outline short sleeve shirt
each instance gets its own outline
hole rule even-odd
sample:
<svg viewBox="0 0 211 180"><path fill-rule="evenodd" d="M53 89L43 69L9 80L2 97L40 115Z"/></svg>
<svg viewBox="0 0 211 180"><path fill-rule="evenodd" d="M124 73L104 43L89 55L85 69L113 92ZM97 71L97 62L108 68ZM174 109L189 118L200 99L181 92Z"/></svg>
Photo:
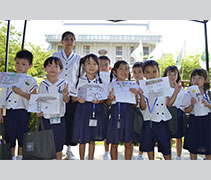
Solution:
<svg viewBox="0 0 211 180"><path fill-rule="evenodd" d="M76 94L76 90L75 86L77 81L77 77L79 68L80 58L81 58L80 55L76 54L72 52L69 57L67 57L63 49L62 51L58 52L54 52L53 55L54 56L58 57L62 62L63 66L63 71L59 74L59 78L61 79L65 79L67 81L69 85L70 95L74 95Z"/></svg>
<svg viewBox="0 0 211 180"><path fill-rule="evenodd" d="M17 94L12 91L12 88L2 88L2 89L0 93L0 106L1 108L5 107L8 109L24 109L28 110L29 102L27 99ZM25 80L23 84L20 88L22 91L28 94L31 94L33 90L37 88L37 83L36 79L30 76L26 76Z"/></svg>

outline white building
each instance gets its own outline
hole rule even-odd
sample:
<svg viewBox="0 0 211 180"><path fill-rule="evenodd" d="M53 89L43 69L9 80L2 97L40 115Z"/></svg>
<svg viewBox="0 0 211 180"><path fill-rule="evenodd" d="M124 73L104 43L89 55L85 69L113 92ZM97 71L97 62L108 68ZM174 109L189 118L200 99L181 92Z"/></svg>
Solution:
<svg viewBox="0 0 211 180"><path fill-rule="evenodd" d="M131 53L138 47L140 39L143 46L143 54L145 58L150 54L155 47L162 39L161 35L150 34L150 25L149 21L131 21L129 20L116 23L108 21L100 21L96 20L92 21L86 20L87 21L75 20L71 20L69 21L62 21L63 25L63 32L70 31L74 33L76 37L76 45L74 51L82 56L83 56L89 53L93 53L97 55L101 55L101 50L106 50L107 54L106 54L111 60L112 64L121 59L128 61L131 66L135 61L131 56ZM58 51L62 49L61 38L62 33L60 34L50 34L46 35L46 41L50 44L54 51Z"/></svg>

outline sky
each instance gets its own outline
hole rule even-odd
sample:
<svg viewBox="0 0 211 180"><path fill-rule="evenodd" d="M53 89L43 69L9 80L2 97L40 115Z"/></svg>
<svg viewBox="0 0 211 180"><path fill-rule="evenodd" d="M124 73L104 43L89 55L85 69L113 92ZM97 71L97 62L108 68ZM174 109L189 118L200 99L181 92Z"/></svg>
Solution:
<svg viewBox="0 0 211 180"><path fill-rule="evenodd" d="M205 45L204 34L204 25L201 23L185 20L147 20L135 21L128 20L134 22L150 22L150 30L151 34L155 34L162 35L162 43L165 53L171 53L176 54L180 51L183 45L186 40L186 52L200 52L204 49ZM38 45L46 49L50 46L45 40L45 34L62 34L64 31L63 27L62 20L31 20L27 22L26 36L25 39L26 43L31 42L36 45ZM11 24L15 26L18 31L23 31L24 20L11 20ZM208 40L211 39L211 29L208 28L211 27L211 22L208 22L207 26L208 36ZM78 32L74 32L75 34Z"/></svg>

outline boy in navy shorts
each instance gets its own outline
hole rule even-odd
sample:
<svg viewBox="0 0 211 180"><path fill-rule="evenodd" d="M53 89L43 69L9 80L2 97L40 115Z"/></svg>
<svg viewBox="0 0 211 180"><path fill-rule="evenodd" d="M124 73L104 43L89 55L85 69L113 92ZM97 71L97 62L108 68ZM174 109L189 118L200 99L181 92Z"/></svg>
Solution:
<svg viewBox="0 0 211 180"><path fill-rule="evenodd" d="M23 84L20 88L16 87L8 88L2 88L1 92L0 93L0 122L4 122L5 130L5 134L6 142L11 144L12 160L16 160L15 152L16 140L17 138L19 147L18 148L18 155L17 159L22 159L23 134L29 130L29 122L31 113L27 112L29 103L30 95L36 93L37 83L36 79L32 77L27 75L24 80ZM32 67L33 57L32 53L26 50L21 50L16 54L15 61L15 68L17 73L27 73L30 68ZM6 113L3 113L3 109L6 109Z"/></svg>
<svg viewBox="0 0 211 180"><path fill-rule="evenodd" d="M166 161L171 159L171 143L170 145L171 139L170 132L168 126L167 121L171 119L172 117L170 113L167 108L167 106L169 107L173 104L176 99L177 95L181 89L181 85L178 85L175 89L174 94L170 97L166 97L164 96L156 98L148 98L143 96L143 90L139 89L140 101L140 107L143 113L144 119L144 124L142 136L140 139L142 146L140 146L140 151L147 152L149 160L154 160L154 149L156 141L157 141L159 147ZM159 78L160 73L159 68L159 66L157 62L153 60L148 60L144 62L143 67L144 77L147 79L152 79Z"/></svg>

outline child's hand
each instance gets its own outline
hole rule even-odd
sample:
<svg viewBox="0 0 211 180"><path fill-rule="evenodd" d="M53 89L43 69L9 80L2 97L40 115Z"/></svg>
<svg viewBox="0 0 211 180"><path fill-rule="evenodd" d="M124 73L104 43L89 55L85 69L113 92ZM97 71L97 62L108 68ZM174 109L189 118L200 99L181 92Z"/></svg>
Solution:
<svg viewBox="0 0 211 180"><path fill-rule="evenodd" d="M175 90L178 94L181 89L182 88L181 81L177 82L179 83L176 83L175 88Z"/></svg>
<svg viewBox="0 0 211 180"><path fill-rule="evenodd" d="M211 103L210 105L203 97L201 101L204 105L205 106L210 108L211 107Z"/></svg>
<svg viewBox="0 0 211 180"><path fill-rule="evenodd" d="M92 103L97 104L101 103L100 102L100 100L92 100Z"/></svg>
<svg viewBox="0 0 211 180"><path fill-rule="evenodd" d="M142 89L140 87L138 90L138 94L141 96L143 96L143 92L144 93Z"/></svg>
<svg viewBox="0 0 211 180"><path fill-rule="evenodd" d="M129 91L136 95L138 94L138 93L137 89L133 88L128 89L131 90Z"/></svg>
<svg viewBox="0 0 211 180"><path fill-rule="evenodd" d="M63 96L68 96L68 86L65 82L64 87L64 89L62 91Z"/></svg>
<svg viewBox="0 0 211 180"><path fill-rule="evenodd" d="M78 102L78 98L76 97L72 97L72 102Z"/></svg>
<svg viewBox="0 0 211 180"><path fill-rule="evenodd" d="M19 88L15 86L12 87L13 92L19 95L22 95L23 93L23 91Z"/></svg>
<svg viewBox="0 0 211 180"><path fill-rule="evenodd" d="M4 122L2 114L0 114L0 123L3 123Z"/></svg>
<svg viewBox="0 0 211 180"><path fill-rule="evenodd" d="M82 104L85 103L86 100L83 98L78 98L78 102Z"/></svg>
<svg viewBox="0 0 211 180"><path fill-rule="evenodd" d="M191 105L193 105L193 107L196 103L197 102L195 98L193 96L191 99Z"/></svg>
<svg viewBox="0 0 211 180"><path fill-rule="evenodd" d="M114 101L116 99L114 93L114 88L112 88L112 90L109 94L109 95L108 99L112 101Z"/></svg>
<svg viewBox="0 0 211 180"><path fill-rule="evenodd" d="M42 117L43 116L43 112L39 112L41 113L36 113L38 117Z"/></svg>

